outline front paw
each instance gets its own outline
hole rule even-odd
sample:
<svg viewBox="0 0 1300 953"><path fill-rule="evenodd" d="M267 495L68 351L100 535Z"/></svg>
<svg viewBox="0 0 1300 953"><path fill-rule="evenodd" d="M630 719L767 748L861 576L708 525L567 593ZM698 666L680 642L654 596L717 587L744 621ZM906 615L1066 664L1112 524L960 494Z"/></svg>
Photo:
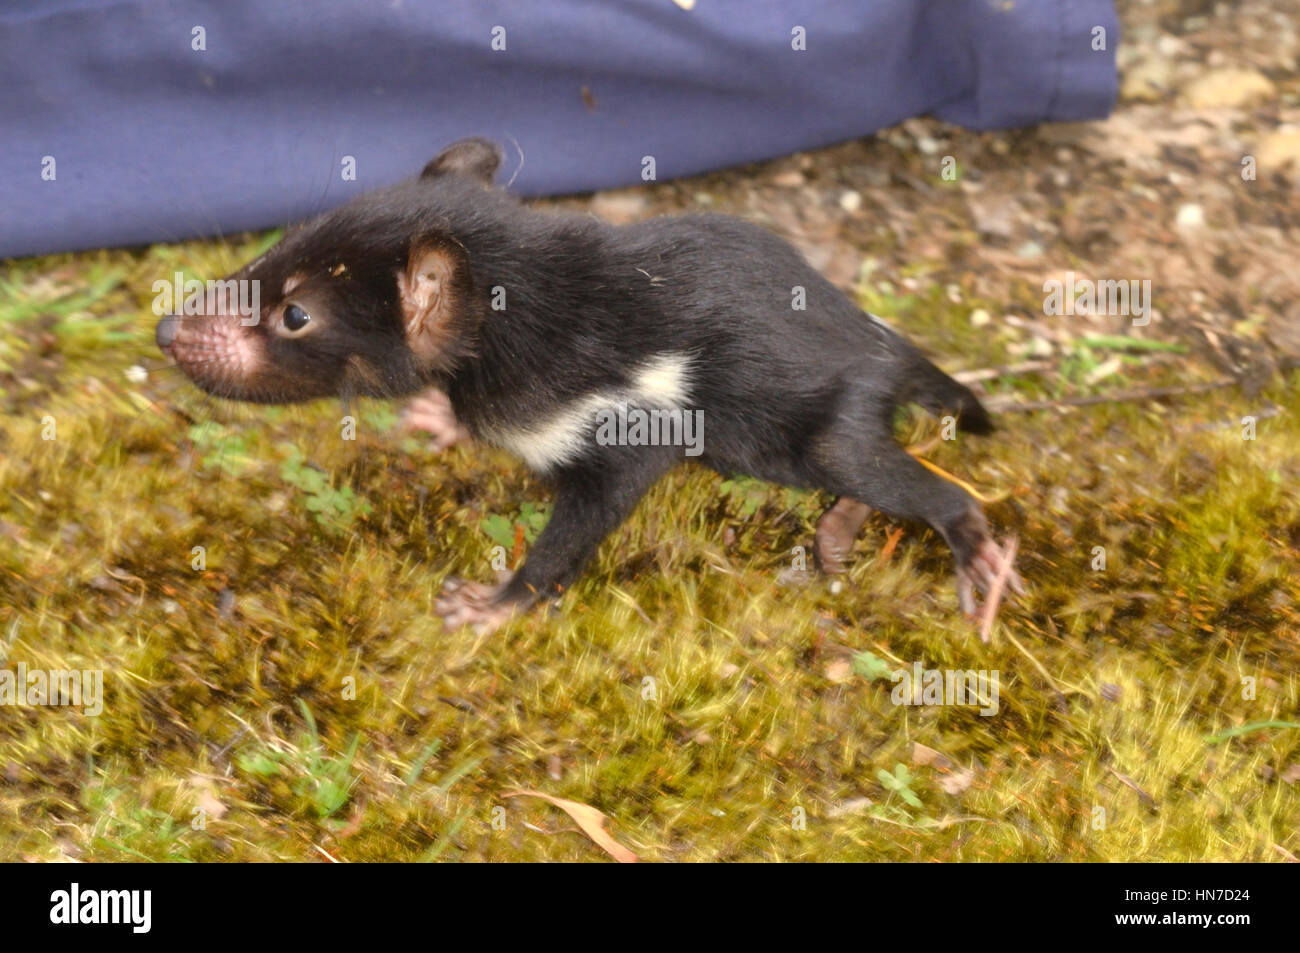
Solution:
<svg viewBox="0 0 1300 953"><path fill-rule="evenodd" d="M403 413L403 424L408 429L424 431L431 434L433 448L441 451L467 439L469 434L457 421L451 402L447 395L437 388L429 388L411 400Z"/></svg>
<svg viewBox="0 0 1300 953"><path fill-rule="evenodd" d="M470 625L478 635L485 635L498 629L514 615L519 607L513 602L501 599L506 582L495 585L468 582L452 577L445 582L441 594L435 602L435 610L449 630Z"/></svg>

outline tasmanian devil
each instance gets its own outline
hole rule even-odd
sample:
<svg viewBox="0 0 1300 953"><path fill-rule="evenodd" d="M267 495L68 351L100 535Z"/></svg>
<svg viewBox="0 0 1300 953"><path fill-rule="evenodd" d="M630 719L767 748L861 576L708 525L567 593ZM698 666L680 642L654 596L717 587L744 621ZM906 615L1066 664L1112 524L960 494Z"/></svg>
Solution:
<svg viewBox="0 0 1300 953"><path fill-rule="evenodd" d="M413 180L371 193L290 230L273 249L226 280L258 282L261 308L250 316L217 304L202 314L164 317L157 326L156 342L198 386L217 396L279 404L333 395L391 397L418 395L410 417L446 445L464 433L512 452L555 486L552 517L519 570L501 585L449 582L436 605L447 624L490 629L533 601L554 596L575 579L602 539L621 523L654 482L677 462L690 457L720 472L827 491L837 498L818 522L813 551L822 570L838 572L870 508L928 523L946 539L955 557L960 606L973 613L975 588L988 591L1003 557L975 500L959 486L930 472L897 444L891 431L896 408L905 401L956 414L960 429L985 435L993 425L977 398L876 317L866 314L813 269L787 242L750 223L716 214L666 217L616 228L593 217L533 210L492 185L502 154L493 142L469 138L446 148ZM645 419L675 424L660 431L692 439L642 440Z"/></svg>

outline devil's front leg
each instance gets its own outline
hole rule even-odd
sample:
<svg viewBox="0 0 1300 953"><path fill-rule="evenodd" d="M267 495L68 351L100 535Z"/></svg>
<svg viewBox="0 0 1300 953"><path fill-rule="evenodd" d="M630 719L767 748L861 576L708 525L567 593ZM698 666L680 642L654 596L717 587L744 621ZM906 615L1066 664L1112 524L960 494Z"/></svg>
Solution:
<svg viewBox="0 0 1300 953"><path fill-rule="evenodd" d="M433 450L441 451L470 439L469 433L457 420L450 399L445 392L431 386L412 399L402 414L403 425L408 429L430 433Z"/></svg>
<svg viewBox="0 0 1300 953"><path fill-rule="evenodd" d="M649 455L655 448L615 448L623 451L604 455L600 459L564 469L554 476L557 494L550 519L521 566L508 580L495 586L449 579L434 607L449 628L472 624L480 634L493 630L540 599L557 597L579 574L603 539L625 520L648 489L672 462L662 455Z"/></svg>

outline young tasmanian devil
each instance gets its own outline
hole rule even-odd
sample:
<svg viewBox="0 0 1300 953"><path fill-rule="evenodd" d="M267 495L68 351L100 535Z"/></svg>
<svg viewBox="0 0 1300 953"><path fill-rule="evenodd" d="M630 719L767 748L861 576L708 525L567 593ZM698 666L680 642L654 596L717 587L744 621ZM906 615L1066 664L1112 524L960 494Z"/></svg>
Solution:
<svg viewBox="0 0 1300 953"><path fill-rule="evenodd" d="M231 278L260 283L260 313L242 318L236 308L210 307L205 315L163 317L156 330L157 343L203 390L228 398L277 404L332 395L394 397L420 394L410 418L446 444L465 433L513 452L556 487L552 517L519 570L502 585L448 582L436 607L447 623L489 629L538 599L553 597L574 580L598 546L664 472L687 456L719 471L829 492L838 498L818 522L813 552L824 571L838 572L870 508L928 523L947 540L955 557L960 605L973 613L975 588L988 590L1003 557L975 500L959 486L930 472L897 444L891 431L894 412L904 401L957 414L961 430L988 434L992 422L974 394L930 363L913 345L858 307L808 265L788 243L755 225L715 214L668 217L615 228L592 217L531 210L492 185L502 154L491 142L470 138L447 147L413 180L366 195L287 232L282 241ZM633 439L637 415L695 423L692 442Z"/></svg>

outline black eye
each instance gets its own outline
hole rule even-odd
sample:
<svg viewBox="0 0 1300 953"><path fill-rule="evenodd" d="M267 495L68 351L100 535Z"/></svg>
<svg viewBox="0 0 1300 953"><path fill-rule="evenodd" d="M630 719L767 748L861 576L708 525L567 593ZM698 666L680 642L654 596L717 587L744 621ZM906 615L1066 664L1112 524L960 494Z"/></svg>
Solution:
<svg viewBox="0 0 1300 953"><path fill-rule="evenodd" d="M296 304L291 304L284 310L283 322L285 329L291 332L297 332L303 329L311 320L311 316L304 310Z"/></svg>

